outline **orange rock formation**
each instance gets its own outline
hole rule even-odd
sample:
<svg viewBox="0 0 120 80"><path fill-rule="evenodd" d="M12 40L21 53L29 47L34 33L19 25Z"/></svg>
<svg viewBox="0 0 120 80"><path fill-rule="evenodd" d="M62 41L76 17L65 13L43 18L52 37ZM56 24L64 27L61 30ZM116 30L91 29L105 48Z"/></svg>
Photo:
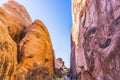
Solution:
<svg viewBox="0 0 120 80"><path fill-rule="evenodd" d="M50 38L48 31L45 26L41 21L37 20L36 21L32 23L32 24L29 28L25 30L25 34L26 33L24 38L20 41L19 46L19 56L20 56L22 57L18 60L20 61L19 63L18 70L20 73L21 74L27 73L28 71L28 70L33 68L34 70L34 67L44 67L48 68L49 73L52 74L54 73L54 69L53 65L54 67L53 61L54 63L54 57L53 50Z"/></svg>
<svg viewBox="0 0 120 80"><path fill-rule="evenodd" d="M54 54L51 41L50 38L49 33L45 26L41 21L37 20L32 23L32 21L29 15L24 7L20 4L14 1L8 1L7 3L3 4L0 8L0 80L26 80L26 76L31 69L31 71L34 69L39 67L39 68L41 67L45 69L47 68L50 75L53 75L54 73Z"/></svg>

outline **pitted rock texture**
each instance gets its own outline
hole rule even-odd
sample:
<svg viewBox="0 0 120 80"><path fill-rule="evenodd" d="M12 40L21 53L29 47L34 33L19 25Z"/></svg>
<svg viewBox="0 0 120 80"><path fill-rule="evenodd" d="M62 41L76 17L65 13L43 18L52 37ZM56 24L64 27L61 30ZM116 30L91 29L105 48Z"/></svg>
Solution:
<svg viewBox="0 0 120 80"><path fill-rule="evenodd" d="M24 74L26 75L30 68L31 69L33 68L34 70L34 67L43 67L48 68L48 70L49 74L53 75L54 71L54 57L53 50L49 34L45 26L41 21L37 20L36 21L32 23L32 24L29 28L25 30L25 34L26 33L24 38L20 41L19 48L19 62L20 60L19 65L17 70L18 72L18 74Z"/></svg>
<svg viewBox="0 0 120 80"><path fill-rule="evenodd" d="M7 29L4 24L0 21L0 80L15 80L16 73L17 61L17 49L16 44L11 37L8 32Z"/></svg>
<svg viewBox="0 0 120 80"><path fill-rule="evenodd" d="M78 80L119 80L120 76L120 0L73 0L72 3L72 11L73 23L71 41L71 73L75 76L77 75Z"/></svg>

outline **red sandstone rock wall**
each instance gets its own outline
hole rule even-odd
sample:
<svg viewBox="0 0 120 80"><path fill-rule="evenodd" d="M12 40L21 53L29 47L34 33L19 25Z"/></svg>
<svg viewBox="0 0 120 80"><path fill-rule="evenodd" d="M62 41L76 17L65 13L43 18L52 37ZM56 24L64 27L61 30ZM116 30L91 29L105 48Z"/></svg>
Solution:
<svg viewBox="0 0 120 80"><path fill-rule="evenodd" d="M79 80L119 80L120 76L120 0L72 0L72 11L73 23L71 41L71 71L73 74L73 76L78 76Z"/></svg>

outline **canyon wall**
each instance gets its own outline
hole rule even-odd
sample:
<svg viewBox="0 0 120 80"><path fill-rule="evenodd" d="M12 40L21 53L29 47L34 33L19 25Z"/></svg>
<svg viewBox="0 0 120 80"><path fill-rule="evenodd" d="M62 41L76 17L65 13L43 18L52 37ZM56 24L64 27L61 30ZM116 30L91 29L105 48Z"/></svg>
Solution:
<svg viewBox="0 0 120 80"><path fill-rule="evenodd" d="M71 67L70 65L72 75L73 77L78 79L79 80L119 80L120 76L120 0L72 0L72 12L73 24L71 38Z"/></svg>
<svg viewBox="0 0 120 80"><path fill-rule="evenodd" d="M49 80L52 78L48 75L51 75L51 77L54 73L54 53L49 33L46 27L40 20L35 20L33 23L26 9L20 4L14 1L11 0L1 6L0 7L0 80L39 80L44 79ZM44 77L47 76L49 77Z"/></svg>

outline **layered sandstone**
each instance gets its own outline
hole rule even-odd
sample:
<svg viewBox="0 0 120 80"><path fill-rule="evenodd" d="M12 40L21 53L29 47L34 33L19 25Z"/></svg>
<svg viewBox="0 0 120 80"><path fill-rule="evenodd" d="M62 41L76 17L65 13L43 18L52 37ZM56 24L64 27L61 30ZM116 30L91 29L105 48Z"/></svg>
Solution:
<svg viewBox="0 0 120 80"><path fill-rule="evenodd" d="M13 40L9 34L9 33L7 29L4 24L0 21L0 80L15 80L16 73L17 61L17 49L16 44Z"/></svg>
<svg viewBox="0 0 120 80"><path fill-rule="evenodd" d="M34 69L36 67L43 67L48 68L48 71L50 75L53 75L54 71L54 57L53 50L50 38L48 31L45 26L41 21L37 20L34 22L33 22L29 28L25 30L25 37L20 41L19 48L19 65L17 70L18 72L18 74L22 74L23 76L24 79L24 75L23 74L25 74L25 76L30 69Z"/></svg>
<svg viewBox="0 0 120 80"><path fill-rule="evenodd" d="M7 28L11 37L14 38L12 39L18 43L19 43L19 42L23 36L23 34L22 34L25 29L32 23L32 21L29 15L24 7L20 4L14 1L8 1L7 3L3 4L0 8L0 12L1 16L0 14L0 19L4 24Z"/></svg>
<svg viewBox="0 0 120 80"><path fill-rule="evenodd" d="M7 3L3 4L0 8L0 80L37 80L41 79L45 76L47 76L46 79L50 80L52 74L53 76L54 72L54 54L52 44L50 38L49 33L47 29L43 23L41 21L37 20L32 23L32 21L29 15L24 7L20 4L14 1L10 0ZM38 75L36 74L41 73ZM34 76L31 75L35 74L34 75ZM41 72L42 70L42 74Z"/></svg>
<svg viewBox="0 0 120 80"><path fill-rule="evenodd" d="M29 27L27 26L31 23L27 23L26 21L26 23L23 21L24 19L22 18L20 19L19 14L17 15L16 16L14 11L16 10L14 9L18 9L20 11L17 11L16 12L17 13L21 11L20 10L25 10L24 6L22 9L21 7L23 7L19 4L13 1L8 1L8 2L1 6L0 9L0 80L14 80L16 79L16 75L17 59L17 44L15 43L18 43L22 37L22 33L24 29L24 27ZM7 6L10 6L12 5L18 5L20 7L16 7L14 6L13 8L9 7L9 9L7 9ZM28 16L28 14L29 13L25 12L21 14L27 13L26 14L26 16ZM28 17L24 17L24 18L28 19L27 18ZM31 18L29 17L30 20L31 22ZM23 19L22 21L21 19L22 19ZM10 12L11 11L13 12ZM23 22L25 23L22 23Z"/></svg>
<svg viewBox="0 0 120 80"><path fill-rule="evenodd" d="M72 3L72 11L73 23L71 41L71 73L79 78L79 80L119 80L120 76L120 0L73 0Z"/></svg>

